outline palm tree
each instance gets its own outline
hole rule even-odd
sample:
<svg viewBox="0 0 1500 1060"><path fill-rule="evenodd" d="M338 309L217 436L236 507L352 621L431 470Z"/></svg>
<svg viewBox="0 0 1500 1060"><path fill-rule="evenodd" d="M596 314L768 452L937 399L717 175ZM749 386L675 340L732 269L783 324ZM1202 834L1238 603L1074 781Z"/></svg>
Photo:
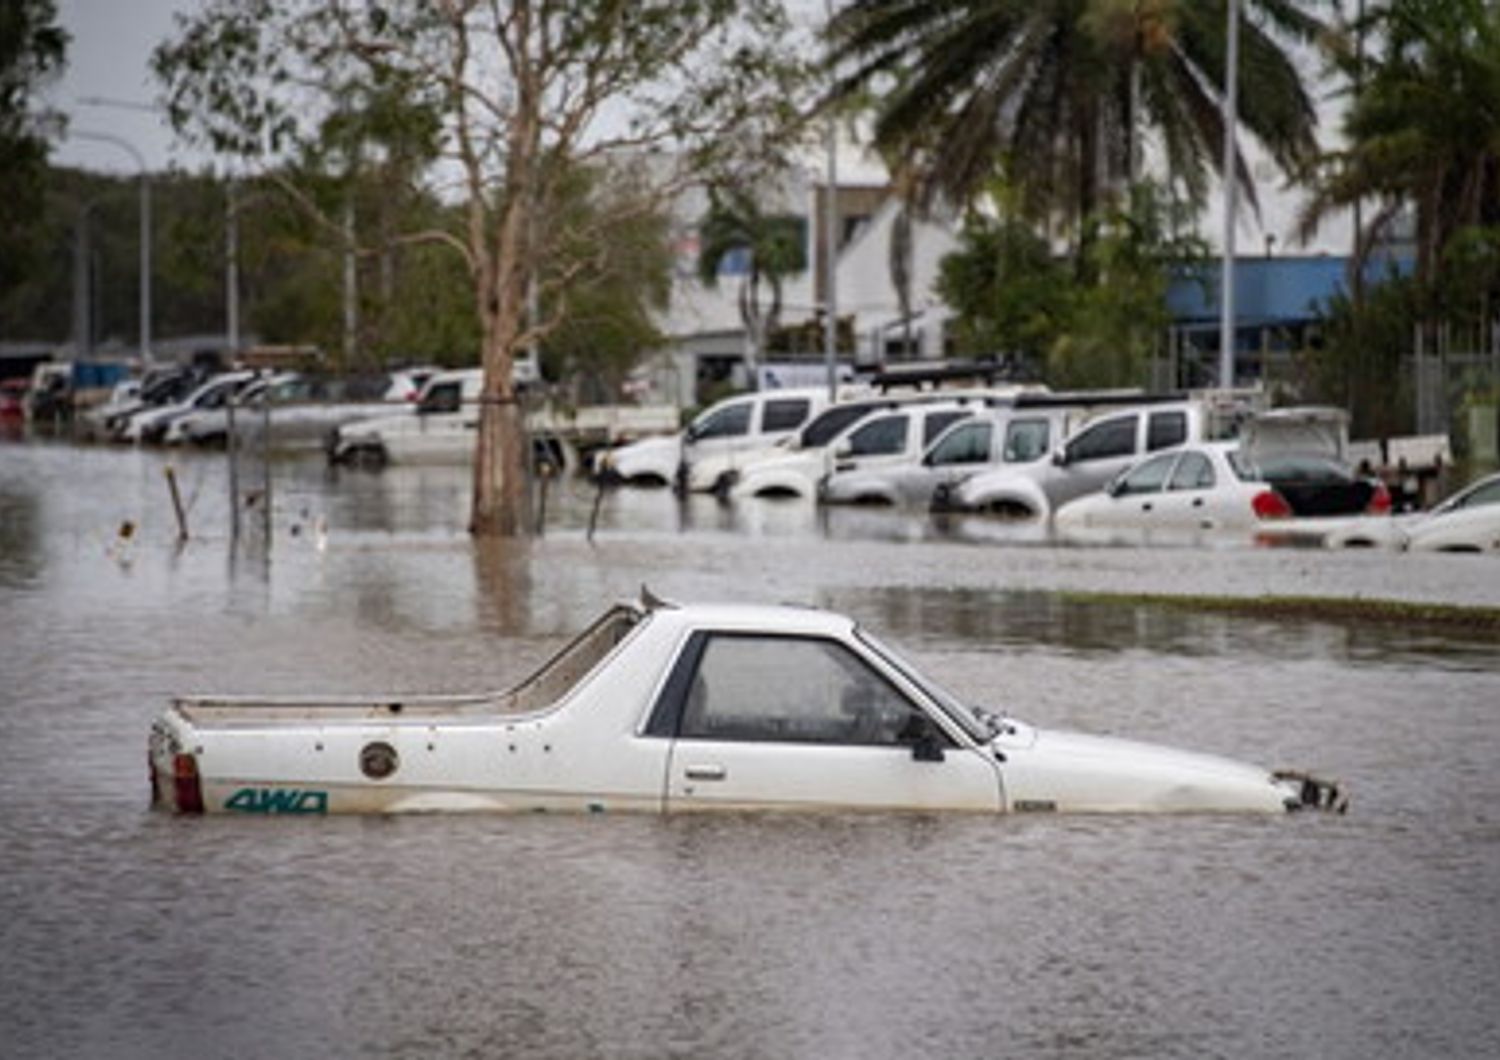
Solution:
<svg viewBox="0 0 1500 1060"><path fill-rule="evenodd" d="M922 175L922 199L966 204L999 171L1025 190L1025 210L1036 219L1060 217L1075 231L1102 203L1105 190L1138 176L1139 136L1148 129L1156 134L1173 178L1194 203L1206 197L1209 168L1221 165L1226 0L854 0L829 23L830 61L841 72L833 99L868 91L877 101L873 132L878 147L908 158ZM1280 40L1310 41L1323 25L1293 0L1245 0L1254 13L1241 15L1240 121L1261 141L1284 172L1295 173L1315 154L1315 112L1296 67ZM1253 205L1255 193L1242 158L1236 174Z"/></svg>
<svg viewBox="0 0 1500 1060"><path fill-rule="evenodd" d="M1381 55L1367 61L1349 51L1338 57L1341 67L1360 85L1345 119L1346 149L1327 155L1319 186L1303 217L1308 231L1327 215L1368 199L1377 205L1360 236L1355 268L1360 269L1373 245L1409 207L1416 217L1417 277L1425 282L1437 278L1445 253L1464 229L1500 225L1500 9L1490 0L1395 0L1350 30L1380 43Z"/></svg>
<svg viewBox="0 0 1500 1060"><path fill-rule="evenodd" d="M750 194L740 188L711 189L709 209L699 227L698 275L707 288L716 288L721 267L726 257L741 251L747 259L738 297L740 316L746 328L749 366L753 374L764 355L767 339L778 323L782 302L782 280L806 269L803 222L792 216L766 214ZM761 286L769 288L769 303L762 307Z"/></svg>

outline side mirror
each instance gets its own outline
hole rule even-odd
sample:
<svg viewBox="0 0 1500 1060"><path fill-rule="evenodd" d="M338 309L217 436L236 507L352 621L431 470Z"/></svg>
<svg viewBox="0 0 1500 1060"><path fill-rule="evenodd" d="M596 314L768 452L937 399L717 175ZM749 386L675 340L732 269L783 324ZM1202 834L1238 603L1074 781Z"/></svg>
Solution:
<svg viewBox="0 0 1500 1060"><path fill-rule="evenodd" d="M1067 451L1062 448L1053 451L1051 459L1054 466L1065 466L1068 462Z"/></svg>
<svg viewBox="0 0 1500 1060"><path fill-rule="evenodd" d="M1120 496L1125 491L1125 480L1122 478L1117 478L1109 483L1104 491L1112 498Z"/></svg>
<svg viewBox="0 0 1500 1060"><path fill-rule="evenodd" d="M940 762L945 760L944 737L930 718L925 715L914 714L905 727L902 733L903 741L909 743L912 749L912 757L915 761Z"/></svg>
<svg viewBox="0 0 1500 1060"><path fill-rule="evenodd" d="M835 459L846 459L852 456L853 452L852 445L848 442L844 442L837 446L834 452Z"/></svg>

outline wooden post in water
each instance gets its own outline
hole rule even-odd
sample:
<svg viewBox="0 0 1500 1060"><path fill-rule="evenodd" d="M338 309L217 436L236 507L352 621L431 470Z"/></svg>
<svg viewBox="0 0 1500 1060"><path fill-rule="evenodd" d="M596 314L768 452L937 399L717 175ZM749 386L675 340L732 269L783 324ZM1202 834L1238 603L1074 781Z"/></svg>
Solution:
<svg viewBox="0 0 1500 1060"><path fill-rule="evenodd" d="M270 459L271 449L271 404L272 396L269 382L262 394L262 433L263 501L264 538L268 548L270 544L273 530L272 509L272 476Z"/></svg>
<svg viewBox="0 0 1500 1060"><path fill-rule="evenodd" d="M236 420L237 399L231 394L227 402L226 448L228 464L228 480L230 511L230 525L231 541L236 542L239 536L240 528L239 457L239 451Z"/></svg>
<svg viewBox="0 0 1500 1060"><path fill-rule="evenodd" d="M596 470L597 480L597 489L593 501L587 530L586 541L592 545L602 503L612 470L612 466L607 449L599 460Z"/></svg>
<svg viewBox="0 0 1500 1060"><path fill-rule="evenodd" d="M179 542L184 542L188 540L189 534L185 511L182 502L174 468L169 465L164 468L164 472L168 485L178 527Z"/></svg>

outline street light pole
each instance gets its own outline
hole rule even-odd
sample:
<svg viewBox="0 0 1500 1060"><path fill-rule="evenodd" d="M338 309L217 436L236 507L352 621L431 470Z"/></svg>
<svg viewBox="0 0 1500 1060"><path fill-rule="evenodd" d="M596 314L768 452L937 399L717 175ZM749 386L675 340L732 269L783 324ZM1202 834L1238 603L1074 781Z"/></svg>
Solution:
<svg viewBox="0 0 1500 1060"><path fill-rule="evenodd" d="M1221 312L1219 385L1226 389L1233 387L1235 367L1235 294L1234 289L1235 233L1237 205L1236 140L1238 98L1239 0L1229 0L1228 7L1226 70L1225 74L1223 168L1224 192L1223 253L1221 273Z"/></svg>
<svg viewBox="0 0 1500 1060"><path fill-rule="evenodd" d="M830 110L827 120L826 139L826 186L824 208L824 237L825 251L823 264L824 274L826 318L825 323L825 361L829 402L835 401L837 393L837 372L836 368L838 320L837 279L837 249L838 221L836 192L837 182L837 116ZM833 0L826 0L825 9L830 25L834 15Z"/></svg>
<svg viewBox="0 0 1500 1060"><path fill-rule="evenodd" d="M70 130L68 135L73 138L109 143L126 151L139 167L140 192L139 281L140 307L139 312L140 356L147 361L151 358L151 319L152 297L151 272L152 228L150 174L145 159L139 150L127 140L113 134L99 132Z"/></svg>

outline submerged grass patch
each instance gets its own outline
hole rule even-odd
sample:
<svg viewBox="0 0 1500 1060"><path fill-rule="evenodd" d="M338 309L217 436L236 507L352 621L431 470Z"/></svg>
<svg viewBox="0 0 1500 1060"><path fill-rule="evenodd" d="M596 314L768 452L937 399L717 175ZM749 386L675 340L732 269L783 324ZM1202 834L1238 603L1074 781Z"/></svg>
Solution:
<svg viewBox="0 0 1500 1060"><path fill-rule="evenodd" d="M1492 607L1415 602L1383 599L1282 596L1269 595L1256 597L1098 592L1063 592L1062 597L1070 601L1100 605L1145 606L1269 619L1295 619L1352 624L1394 625L1464 631L1468 634L1500 640L1500 608Z"/></svg>

